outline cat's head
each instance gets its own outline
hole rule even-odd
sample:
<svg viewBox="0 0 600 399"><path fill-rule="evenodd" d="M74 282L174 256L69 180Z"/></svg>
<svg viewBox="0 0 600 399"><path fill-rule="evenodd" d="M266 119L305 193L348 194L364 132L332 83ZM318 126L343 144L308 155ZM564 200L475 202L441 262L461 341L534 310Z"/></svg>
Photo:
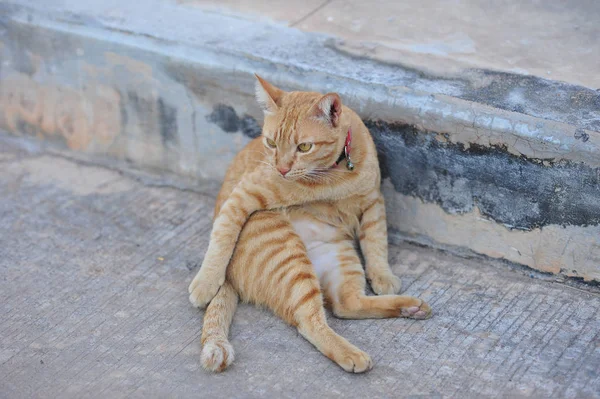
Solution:
<svg viewBox="0 0 600 399"><path fill-rule="evenodd" d="M257 75L256 96L264 112L264 121L262 136L266 161L287 179L302 179L315 181L319 180L330 171L343 150L349 124L342 114L342 104L339 95L335 93L322 94L311 92L286 92L269 83Z"/></svg>

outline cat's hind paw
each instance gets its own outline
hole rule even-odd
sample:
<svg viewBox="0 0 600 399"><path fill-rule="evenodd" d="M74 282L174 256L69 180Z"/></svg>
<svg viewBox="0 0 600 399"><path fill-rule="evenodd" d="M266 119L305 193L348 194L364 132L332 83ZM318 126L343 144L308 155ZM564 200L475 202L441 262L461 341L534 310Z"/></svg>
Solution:
<svg viewBox="0 0 600 399"><path fill-rule="evenodd" d="M388 273L372 276L370 280L370 284L373 291L378 295L393 295L399 293L401 289L402 285L401 279L390 272Z"/></svg>
<svg viewBox="0 0 600 399"><path fill-rule="evenodd" d="M421 320L430 318L432 315L432 309L428 304L421 300L421 304L418 306L414 306L403 308L401 310L401 316L403 317Z"/></svg>
<svg viewBox="0 0 600 399"><path fill-rule="evenodd" d="M232 345L226 341L208 341L202 346L201 359L201 364L205 370L215 372L223 372L234 360L234 351Z"/></svg>

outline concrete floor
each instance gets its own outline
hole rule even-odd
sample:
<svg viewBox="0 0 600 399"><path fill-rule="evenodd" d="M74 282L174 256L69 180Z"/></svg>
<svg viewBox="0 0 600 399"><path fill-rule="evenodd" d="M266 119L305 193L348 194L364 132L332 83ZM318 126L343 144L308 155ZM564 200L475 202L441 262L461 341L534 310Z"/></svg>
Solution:
<svg viewBox="0 0 600 399"><path fill-rule="evenodd" d="M406 244L391 247L390 260L396 273L404 278L405 293L420 296L433 305L434 317L426 322L401 319L352 321L329 318L332 327L372 355L376 367L365 375L348 375L320 354L294 330L266 311L246 305L238 308L230 338L237 352L235 364L226 372L217 376L201 370L199 361L202 312L189 306L186 289L206 248L216 184L198 182L189 190L184 182L116 167L96 166L56 151L38 148L37 144L0 135L0 396L5 398L84 397L401 397L419 395L438 397L600 397L600 297L596 288L568 286L494 261L461 258Z"/></svg>
<svg viewBox="0 0 600 399"><path fill-rule="evenodd" d="M192 5L223 13L232 13L243 18L271 19L305 31L325 33L333 37L331 45L343 52L418 69L440 76L464 76L466 69L473 68L524 74L595 88L600 87L600 76L597 72L600 61L600 23L600 3L594 0L575 0L567 2L554 0L526 2L513 0L497 1L462 0L445 1L439 0L381 0L373 1L343 0L295 0L284 2L273 0L175 0L184 5Z"/></svg>

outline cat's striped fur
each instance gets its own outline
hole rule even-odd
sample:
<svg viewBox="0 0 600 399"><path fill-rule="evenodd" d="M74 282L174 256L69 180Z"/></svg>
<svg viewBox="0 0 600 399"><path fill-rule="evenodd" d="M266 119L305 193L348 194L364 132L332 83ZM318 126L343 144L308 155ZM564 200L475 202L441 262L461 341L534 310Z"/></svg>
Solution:
<svg viewBox="0 0 600 399"><path fill-rule="evenodd" d="M349 372L364 372L372 366L369 356L337 334L327 325L323 302L330 306L336 316L346 318L371 318L398 317L427 318L431 312L429 306L418 298L396 295L402 285L388 266L387 237L384 200L380 191L380 174L375 147L367 129L355 113L342 105L338 95L303 92L284 92L259 78L257 96L265 111L263 136L252 141L236 157L228 171L215 208L215 220L208 250L200 270L190 285L190 301L201 308L210 302L205 315L202 338L202 365L209 370L222 371L233 361L233 350L227 339L229 328L238 299L267 306L288 323L298 328L299 332L325 355ZM350 172L343 163L333 167L343 148L349 129L352 133L352 158L355 168ZM372 288L378 296L365 296L365 271ZM355 246L357 240L367 262L364 271ZM313 144L308 152L300 152L297 146L302 143Z"/></svg>

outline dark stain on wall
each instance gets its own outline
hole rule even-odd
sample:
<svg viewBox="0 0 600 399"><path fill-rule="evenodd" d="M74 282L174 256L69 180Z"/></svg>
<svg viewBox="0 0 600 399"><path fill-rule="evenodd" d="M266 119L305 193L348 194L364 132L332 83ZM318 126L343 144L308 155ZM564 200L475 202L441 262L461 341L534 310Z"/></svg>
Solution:
<svg viewBox="0 0 600 399"><path fill-rule="evenodd" d="M579 128L577 128L574 134L574 138L582 141L583 142L587 142L589 139L589 134L584 131L583 129Z"/></svg>
<svg viewBox="0 0 600 399"><path fill-rule="evenodd" d="M207 121L214 123L227 133L235 133L240 131L248 137L255 138L261 135L262 129L256 120L251 116L246 114L240 118L233 107L222 104L218 104L213 107L213 112L206 117Z"/></svg>
<svg viewBox="0 0 600 399"><path fill-rule="evenodd" d="M160 134L164 145L176 143L177 121L177 111L175 107L170 106L166 104L162 98L159 98L157 102L158 107L159 121Z"/></svg>
<svg viewBox="0 0 600 399"><path fill-rule="evenodd" d="M121 101L119 104L119 110L121 117L121 125L126 127L129 121L129 115L126 108L126 101ZM125 98L124 93L116 88L114 88L118 91L120 98Z"/></svg>
<svg viewBox="0 0 600 399"><path fill-rule="evenodd" d="M568 162L552 162L547 166L540 160L514 156L502 148L472 145L465 149L464 145L440 142L434 133L422 132L411 126L380 122L366 121L379 151L382 176L390 178L397 192L440 205L447 213L463 213L472 211L476 205L485 216L511 228L528 230L552 224L587 226L600 224L600 170Z"/></svg>
<svg viewBox="0 0 600 399"><path fill-rule="evenodd" d="M127 91L127 104L122 106L121 113L125 117L122 121L129 121L131 112L133 118L137 118L137 123L143 126L144 130L150 132L159 132L163 145L171 145L177 143L177 131L178 127L177 120L177 109L169 105L160 97L157 99L140 97L135 91Z"/></svg>

